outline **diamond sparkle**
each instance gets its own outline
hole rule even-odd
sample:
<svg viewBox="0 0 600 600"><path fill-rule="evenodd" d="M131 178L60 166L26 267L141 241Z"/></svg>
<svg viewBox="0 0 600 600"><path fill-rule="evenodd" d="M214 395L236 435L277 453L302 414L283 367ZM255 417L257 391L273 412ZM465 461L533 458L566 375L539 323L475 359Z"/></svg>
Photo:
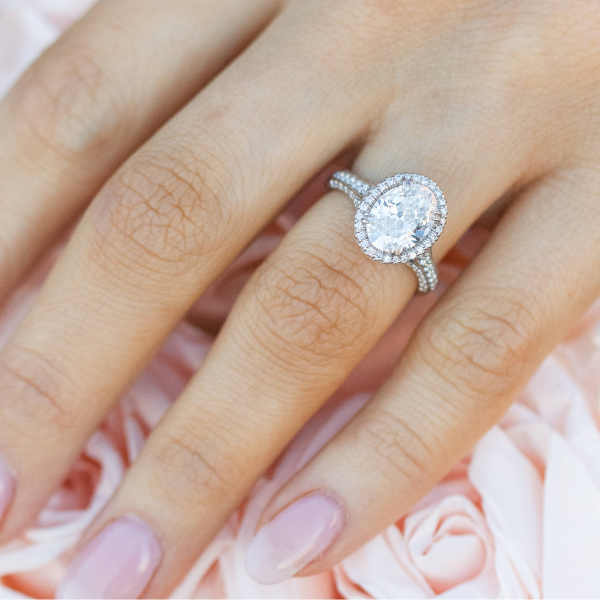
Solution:
<svg viewBox="0 0 600 600"><path fill-rule="evenodd" d="M431 230L435 223L433 217L437 207L437 200L433 191L423 184L405 178L400 184L382 194L371 207L366 220L366 233L369 241L374 248L384 252L398 255L404 250L417 245Z"/></svg>

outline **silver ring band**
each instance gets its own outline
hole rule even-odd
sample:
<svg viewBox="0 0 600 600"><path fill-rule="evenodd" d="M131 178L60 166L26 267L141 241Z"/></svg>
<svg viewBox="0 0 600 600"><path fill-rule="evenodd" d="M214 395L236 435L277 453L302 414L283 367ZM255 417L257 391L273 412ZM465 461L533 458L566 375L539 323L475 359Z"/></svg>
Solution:
<svg viewBox="0 0 600 600"><path fill-rule="evenodd" d="M346 170L334 172L329 181L329 188L341 191L352 200L356 209L354 229L359 245L365 254L374 260L386 263L404 263L411 267L417 278L419 292L424 293L434 290L438 283L438 272L431 253L431 247L443 230L447 215L446 202L440 189L434 182L424 176L412 173L405 173L393 176L376 185L372 185L364 181L351 172Z"/></svg>

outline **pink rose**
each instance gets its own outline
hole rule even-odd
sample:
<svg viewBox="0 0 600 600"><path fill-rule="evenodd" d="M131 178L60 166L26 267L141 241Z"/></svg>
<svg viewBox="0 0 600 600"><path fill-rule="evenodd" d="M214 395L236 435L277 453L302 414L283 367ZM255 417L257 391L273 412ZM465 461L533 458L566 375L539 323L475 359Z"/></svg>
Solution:
<svg viewBox="0 0 600 600"><path fill-rule="evenodd" d="M93 4L95 0L0 0L0 96L2 96L16 80L22 71L50 44L58 37L61 31Z"/></svg>

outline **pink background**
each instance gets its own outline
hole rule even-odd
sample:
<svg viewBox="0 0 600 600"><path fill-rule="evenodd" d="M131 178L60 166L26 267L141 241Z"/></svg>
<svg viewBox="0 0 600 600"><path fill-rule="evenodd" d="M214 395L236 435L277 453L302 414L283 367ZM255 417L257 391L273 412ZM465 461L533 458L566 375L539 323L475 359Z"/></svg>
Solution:
<svg viewBox="0 0 600 600"><path fill-rule="evenodd" d="M260 479L253 492L179 585L173 597L284 598L344 597L349 598L481 598L600 597L600 302L543 364L522 395L497 426L493 427L466 458L412 511L330 572L269 587L254 583L244 571L244 552L262 509L280 485L303 464L358 410L396 362L412 329L434 298L414 299L391 330L335 396L304 428L267 478ZM210 334L184 322L136 384L93 437L76 466L40 516L35 528L0 550L0 597L52 597L79 536L113 493L148 434L179 393L195 368L201 363L213 340ZM4 93L20 73L58 33L91 4L90 0L0 0L0 95ZM217 324L223 320L238 290L258 263L273 248L310 199L305 193L261 236L194 307L194 322ZM33 301L54 256L49 256L17 293L0 319L0 345L5 341ZM475 230L466 235L441 268L443 288L458 274L485 238L485 231Z"/></svg>

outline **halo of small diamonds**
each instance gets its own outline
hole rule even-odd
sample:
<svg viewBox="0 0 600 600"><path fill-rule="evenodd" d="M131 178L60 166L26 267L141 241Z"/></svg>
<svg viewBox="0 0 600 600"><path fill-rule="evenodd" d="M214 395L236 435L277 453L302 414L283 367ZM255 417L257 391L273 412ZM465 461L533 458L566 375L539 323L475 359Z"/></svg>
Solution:
<svg viewBox="0 0 600 600"><path fill-rule="evenodd" d="M402 173L386 179L368 190L357 207L354 225L354 232L359 245L363 252L372 259L384 263L405 263L413 260L432 246L439 237L446 223L447 213L446 201L439 187L431 180L424 176L412 173ZM376 202L385 194L397 188L404 187L416 184L427 189L434 195L436 204L428 220L429 225L422 239L412 245L405 245L400 252L392 252L376 248L369 239L367 228L371 211Z"/></svg>

